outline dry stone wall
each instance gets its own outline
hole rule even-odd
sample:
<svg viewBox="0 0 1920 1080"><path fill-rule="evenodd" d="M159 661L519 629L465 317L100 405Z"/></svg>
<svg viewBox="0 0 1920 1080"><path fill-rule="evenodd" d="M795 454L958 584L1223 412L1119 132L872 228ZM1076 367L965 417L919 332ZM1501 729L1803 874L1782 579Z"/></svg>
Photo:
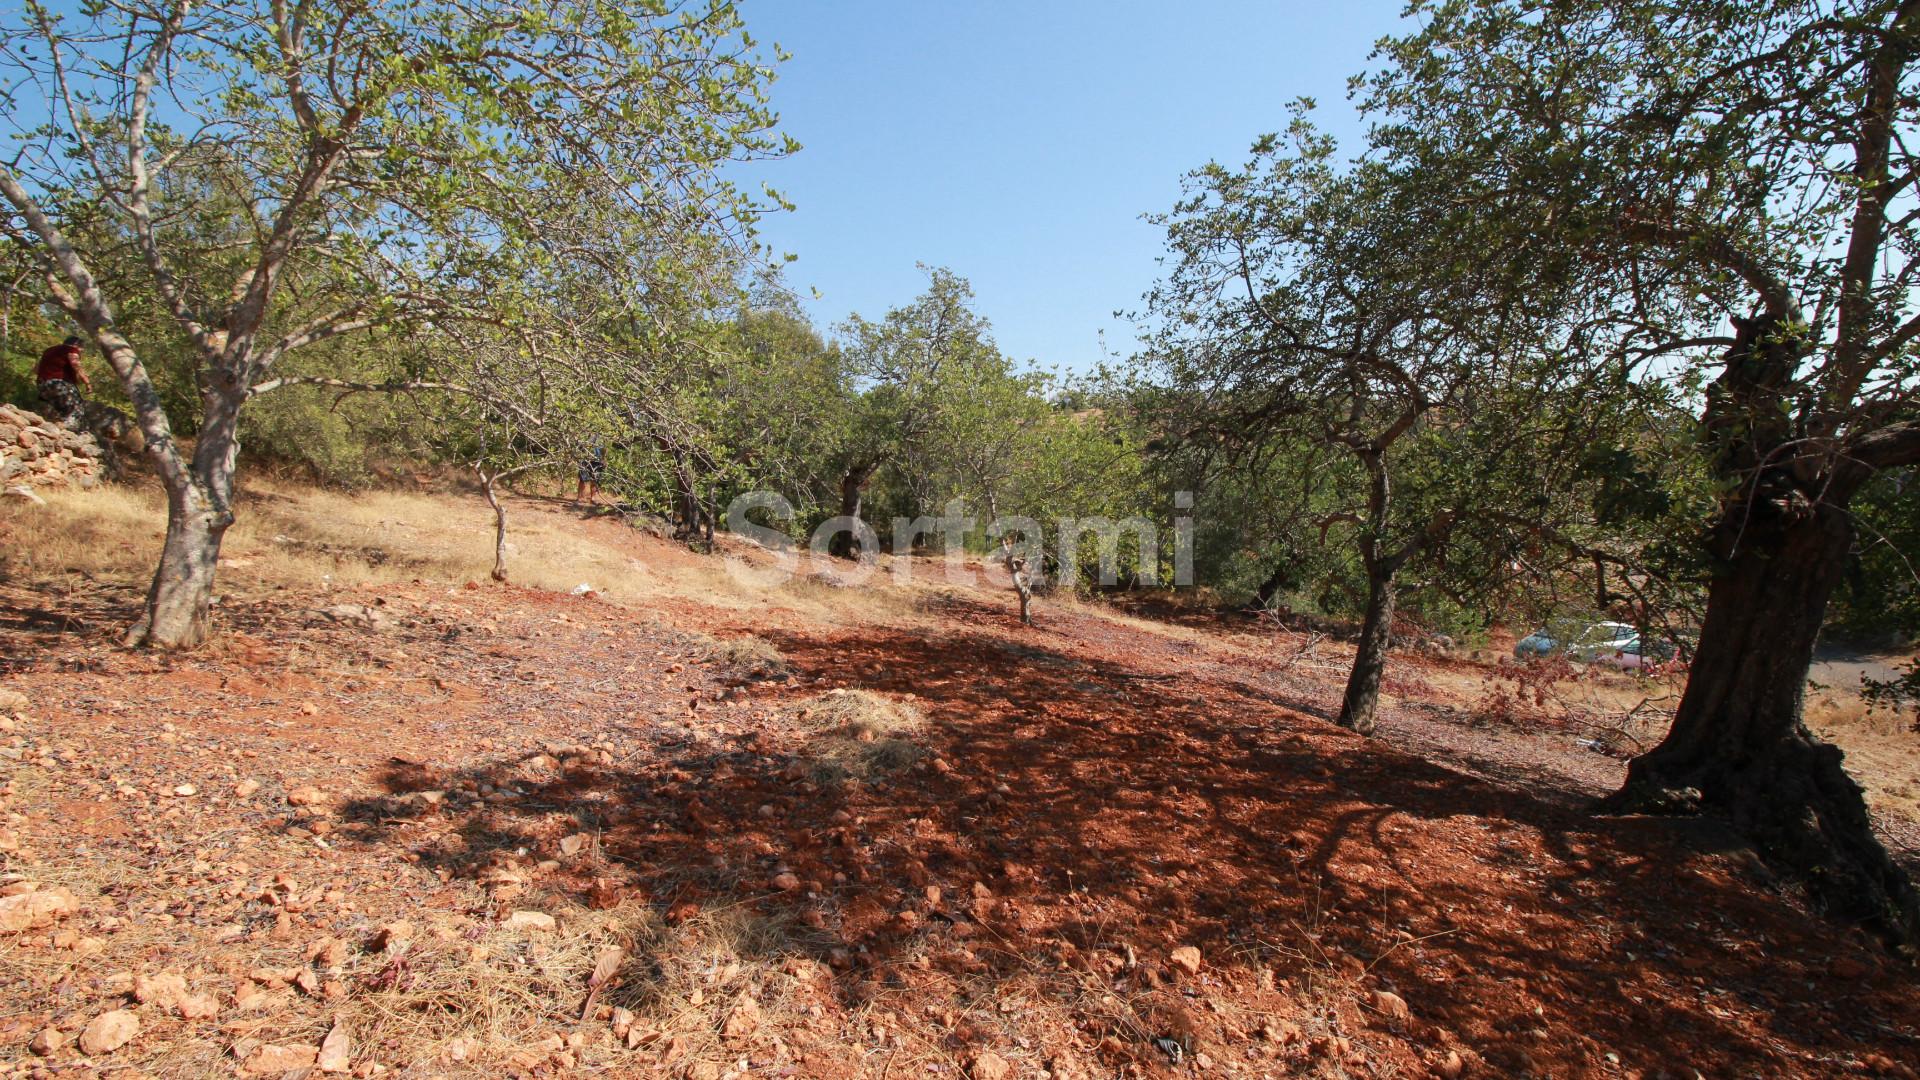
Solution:
<svg viewBox="0 0 1920 1080"><path fill-rule="evenodd" d="M100 482L103 472L100 447L91 435L75 431L39 415L8 404L0 404L0 487L53 488L63 487L92 488Z"/></svg>

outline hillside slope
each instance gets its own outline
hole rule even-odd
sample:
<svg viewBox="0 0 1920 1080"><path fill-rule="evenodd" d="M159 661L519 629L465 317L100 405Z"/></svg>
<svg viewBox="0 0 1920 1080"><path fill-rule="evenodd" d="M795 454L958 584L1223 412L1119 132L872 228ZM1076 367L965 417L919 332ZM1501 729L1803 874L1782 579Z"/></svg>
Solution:
<svg viewBox="0 0 1920 1080"><path fill-rule="evenodd" d="M289 1076L307 1068L365 1076L1309 1076L1776 1077L1917 1075L1920 1023L1910 969L1802 909L1713 827L1585 817L1563 777L1433 735L1435 758L1347 734L1322 719L1338 695L1338 654L1304 661L1289 635L1156 624L1093 605L1043 601L1029 630L991 567L970 587L924 572L849 588L811 579L753 589L712 559L549 503L517 503L516 572L548 589L484 584L485 515L468 501L398 495L350 504L308 492L260 492L230 552L218 644L181 658L124 652L110 635L134 604L149 522L136 498L108 493L7 512L8 576L0 590L5 765L0 916L0 1073L74 1068L117 1077ZM1408 669L1395 714L1408 743L1431 718L1416 701L1452 668Z"/></svg>

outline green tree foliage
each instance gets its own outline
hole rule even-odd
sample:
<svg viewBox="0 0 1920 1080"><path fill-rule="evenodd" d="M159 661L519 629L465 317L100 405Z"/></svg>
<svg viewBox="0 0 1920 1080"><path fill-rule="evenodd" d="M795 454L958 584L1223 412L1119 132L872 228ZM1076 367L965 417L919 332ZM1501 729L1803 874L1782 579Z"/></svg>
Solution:
<svg viewBox="0 0 1920 1080"><path fill-rule="evenodd" d="M1497 0L1418 5L1423 29L1383 46L1384 69L1366 84L1385 159L1458 162L1461 198L1522 243L1576 244L1585 281L1634 283L1586 332L1589 349L1610 353L1644 377L1671 377L1692 389L1719 506L1704 531L1710 581L1706 613L1687 688L1668 739L1634 762L1615 809L1727 815L1774 860L1804 878L1834 911L1866 920L1902 943L1920 940L1920 896L1882 850L1838 752L1819 743L1801 724L1802 692L1815 641L1855 539L1851 507L1876 473L1920 463L1920 419L1911 390L1920 372L1919 260L1920 6L1895 0L1633 3L1564 0L1546 5Z"/></svg>
<svg viewBox="0 0 1920 1080"><path fill-rule="evenodd" d="M1881 645L1910 641L1920 636L1920 477L1908 469L1879 475L1860 491L1851 507L1856 526L1857 541L1847 572L1836 590L1830 622L1840 633L1866 644Z"/></svg>
<svg viewBox="0 0 1920 1080"><path fill-rule="evenodd" d="M841 351L826 344L789 293L762 287L721 332L719 349L722 361L711 374L717 383L716 404L737 469L726 496L749 490L774 490L786 496L796 508L796 523L807 527L831 513L839 498L833 475L833 459L853 407L851 378Z"/></svg>
<svg viewBox="0 0 1920 1080"><path fill-rule="evenodd" d="M1569 344L1580 313L1600 301L1568 290L1559 248L1513 246L1465 212L1460 172L1445 160L1341 166L1332 141L1312 128L1302 105L1286 135L1262 138L1243 169L1210 164L1191 176L1186 198L1165 218L1174 269L1148 298L1158 322L1153 354L1187 412L1183 437L1219 448L1228 467L1242 460L1267 473L1279 454L1306 452L1283 485L1283 505L1294 515L1266 543L1266 560L1298 562L1303 526L1324 535L1336 528L1352 538L1366 594L1358 649L1340 722L1370 732L1404 569L1438 570L1470 562L1490 571L1530 535L1559 525L1581 509L1557 474L1571 439L1556 401L1605 392Z"/></svg>
<svg viewBox="0 0 1920 1080"><path fill-rule="evenodd" d="M35 260L53 298L89 334L122 380L169 498L169 533L137 639L168 647L202 640L220 539L230 524L241 409L250 398L291 381L329 378L315 345L375 330L404 335L467 320L495 325L533 322L581 303L566 287L593 276L600 323L645 322L656 337L682 308L706 309L758 207L721 174L725 163L785 152L763 94L770 75L730 4L565 5L535 9L483 0L338 5L273 1L211 8L160 0L59 14L33 3L0 26L0 67L42 95L11 94L2 110L22 149L0 172L8 235ZM163 311L193 370L194 401L170 401L157 366L121 317L147 305ZM177 417L198 415L191 456L174 441ZM205 211L209 189L223 205Z"/></svg>

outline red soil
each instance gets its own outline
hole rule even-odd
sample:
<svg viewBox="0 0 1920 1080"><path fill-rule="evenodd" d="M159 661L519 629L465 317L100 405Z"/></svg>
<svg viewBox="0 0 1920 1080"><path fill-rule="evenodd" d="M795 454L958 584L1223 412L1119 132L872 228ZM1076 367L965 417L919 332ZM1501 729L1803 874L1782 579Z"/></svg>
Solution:
<svg viewBox="0 0 1920 1080"><path fill-rule="evenodd" d="M753 1062L755 1073L815 1076L954 1075L977 1050L993 1049L1021 1076L1201 1075L1371 1077L1450 1074L1554 1077L1915 1076L1920 1032L1912 968L1807 911L1713 825L1587 817L1574 803L1460 771L1324 722L1338 685L1194 640L1043 604L1026 630L1000 594L953 593L928 626L768 630L684 603L669 613L676 628L762 635L790 658L795 678L726 691L729 673L694 662L670 631L607 603L517 589L411 586L384 596L398 626L386 632L307 627L301 611L342 594L253 601L226 612L220 644L177 660L122 652L104 634L126 616L129 595L55 596L16 585L0 589L0 663L34 705L3 810L20 816L27 849L79 844L82 857L161 861L224 830L300 831L302 820L241 803L115 798L115 784L152 792L187 780L214 789L218 766L346 793L321 874L471 882L517 846L547 852L570 827L596 832L605 859L591 868L558 868L529 887L584 906L648 905L674 919L702 907L747 903L795 925L794 947L834 967L815 1016ZM937 757L882 784L822 789L807 783L790 706L833 686L911 697L933 721L921 739ZM527 754L554 740L612 745L611 761L571 767L508 806L426 807L400 796L473 778L504 782ZM14 988L0 998L0 1067L31 1064L24 1043L39 1025L114 1005L83 969L56 987ZM156 877L150 895L118 897L119 905L185 904L188 922L268 918L270 911L197 909ZM643 1051L596 1060L593 1075L665 1075ZM1205 958L1196 976L1170 962L1183 945ZM803 884L779 893L764 884L784 870Z"/></svg>

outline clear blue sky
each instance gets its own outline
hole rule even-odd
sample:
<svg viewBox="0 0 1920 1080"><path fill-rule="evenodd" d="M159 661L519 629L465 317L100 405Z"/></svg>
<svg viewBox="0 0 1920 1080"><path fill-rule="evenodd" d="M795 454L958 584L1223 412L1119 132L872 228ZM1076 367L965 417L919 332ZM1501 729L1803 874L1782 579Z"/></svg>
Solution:
<svg viewBox="0 0 1920 1080"><path fill-rule="evenodd" d="M799 209L767 221L763 237L777 249L800 257L786 269L790 285L822 294L808 306L823 330L853 311L874 318L918 295L927 282L915 263L947 266L971 281L1003 352L1049 366L1084 370L1100 358L1100 331L1113 352L1131 352L1133 331L1111 313L1133 308L1157 274L1161 235L1139 215L1171 207L1183 173L1212 159L1238 163L1257 134L1284 127L1286 102L1304 94L1319 100L1318 121L1349 143L1361 131L1346 97L1346 78L1364 68L1374 40L1400 30L1401 0L1318 3L1106 0L948 0L742 0L753 35L793 53L772 90L785 129L805 145L794 158L750 169L794 199Z"/></svg>

